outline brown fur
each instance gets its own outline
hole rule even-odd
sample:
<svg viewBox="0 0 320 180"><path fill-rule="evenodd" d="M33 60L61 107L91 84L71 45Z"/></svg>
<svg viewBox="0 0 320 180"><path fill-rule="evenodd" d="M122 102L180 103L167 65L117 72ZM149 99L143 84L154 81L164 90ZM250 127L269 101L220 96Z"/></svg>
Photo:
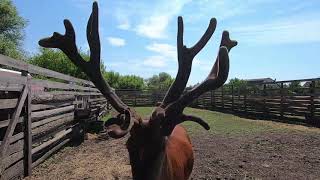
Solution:
<svg viewBox="0 0 320 180"><path fill-rule="evenodd" d="M179 180L184 180L188 179L192 171L194 160L194 158L192 146L190 139L186 131L182 126L178 125L174 128L174 129L172 133L169 137L166 144L165 150L165 154L166 164L163 165L168 167L166 167L166 169L165 174L162 174L164 178L162 179Z"/></svg>

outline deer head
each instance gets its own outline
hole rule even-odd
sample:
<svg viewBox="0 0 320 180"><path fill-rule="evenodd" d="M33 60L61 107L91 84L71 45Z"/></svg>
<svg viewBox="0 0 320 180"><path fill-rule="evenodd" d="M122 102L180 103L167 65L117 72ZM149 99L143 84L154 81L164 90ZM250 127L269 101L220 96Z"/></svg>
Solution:
<svg viewBox="0 0 320 180"><path fill-rule="evenodd" d="M185 121L192 121L198 123L207 130L211 127L201 118L191 115L183 114L184 109L194 100L204 93L208 91L216 89L223 85L227 79L229 70L229 58L228 53L238 42L230 40L228 31L224 31L215 63L211 71L205 80L200 84L189 91L183 93L185 89L192 67L192 62L194 58L206 44L211 37L216 27L216 19L212 18L206 31L199 41L193 47L187 48L183 42L183 21L182 17L178 17L178 30L177 39L178 61L178 72L174 81L165 96L163 100L153 111L150 117L142 118L135 112L133 108L128 107L111 89L108 83L104 80L100 70L100 53L101 49L100 44L98 28L98 5L94 1L91 15L88 21L87 30L87 38L90 49L90 61L85 61L78 52L75 42L75 32L70 20L64 20L64 24L66 31L64 35L54 32L50 38L46 38L39 41L39 46L50 48L57 48L63 51L75 65L81 68L119 114L106 122L105 126L109 135L114 138L121 138L130 132L130 136L127 142L127 148L129 152L131 166L134 179L147 179L153 176L152 180L159 173L155 168L159 170L164 166L154 165L158 158L165 150L166 146L166 142L172 135L172 133L176 126Z"/></svg>

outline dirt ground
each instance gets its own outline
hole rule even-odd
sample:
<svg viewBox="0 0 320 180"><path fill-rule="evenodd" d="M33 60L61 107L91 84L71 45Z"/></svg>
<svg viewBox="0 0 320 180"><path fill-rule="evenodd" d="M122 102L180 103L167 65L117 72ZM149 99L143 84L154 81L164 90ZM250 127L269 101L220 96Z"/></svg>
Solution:
<svg viewBox="0 0 320 180"><path fill-rule="evenodd" d="M192 136L195 154L195 163L191 179L320 179L320 133L286 132L280 132L270 133L241 136L223 136L206 133L202 133ZM89 139L77 147L67 147L33 170L33 176L27 179L131 179L130 167L127 152L124 145L126 139L118 140L107 139L104 135L89 135Z"/></svg>

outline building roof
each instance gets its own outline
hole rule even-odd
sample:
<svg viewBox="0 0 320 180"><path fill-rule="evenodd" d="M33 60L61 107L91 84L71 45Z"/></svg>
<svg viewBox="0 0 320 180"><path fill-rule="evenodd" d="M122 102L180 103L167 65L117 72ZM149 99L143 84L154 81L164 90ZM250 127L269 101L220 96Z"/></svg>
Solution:
<svg viewBox="0 0 320 180"><path fill-rule="evenodd" d="M274 82L275 82L275 79L269 78L259 78L255 79L246 79L244 80L251 84L259 83Z"/></svg>

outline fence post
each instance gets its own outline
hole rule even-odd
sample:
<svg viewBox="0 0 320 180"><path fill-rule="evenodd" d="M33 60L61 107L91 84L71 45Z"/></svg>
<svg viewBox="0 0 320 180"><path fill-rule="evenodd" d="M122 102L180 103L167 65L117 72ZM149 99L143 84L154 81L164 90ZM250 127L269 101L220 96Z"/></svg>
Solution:
<svg viewBox="0 0 320 180"><path fill-rule="evenodd" d="M23 129L24 137L24 142L25 146L24 151L24 162L25 160L24 167L24 175L26 176L30 176L32 173L32 143L31 118L31 103L32 99L31 88L31 82L30 84L32 77L30 76L28 76L28 71L21 71L21 75L26 77L27 79L25 86L25 87L27 91L27 95L26 99L25 106L26 117L24 121L24 126L25 128Z"/></svg>
<svg viewBox="0 0 320 180"><path fill-rule="evenodd" d="M213 89L211 92L211 105L214 109L215 107L215 92Z"/></svg>
<svg viewBox="0 0 320 180"><path fill-rule="evenodd" d="M240 91L240 87L238 87L237 90L238 97L237 108L236 107L238 113L242 108L238 106L242 106L241 105L240 101L241 103L240 99L241 101Z"/></svg>
<svg viewBox="0 0 320 180"><path fill-rule="evenodd" d="M246 114L247 112L247 88L248 87L244 86L244 110Z"/></svg>
<svg viewBox="0 0 320 180"><path fill-rule="evenodd" d="M284 99L283 94L284 93L283 90L283 83L281 83L280 90L280 99L281 97L280 102L280 117L283 118L284 114L284 101L283 103Z"/></svg>
<svg viewBox="0 0 320 180"><path fill-rule="evenodd" d="M137 96L137 91L133 91L134 93L133 92L134 96L134 106L138 105L137 104L137 100L136 102Z"/></svg>
<svg viewBox="0 0 320 180"><path fill-rule="evenodd" d="M25 161L25 176L31 176L32 172L32 133L31 128L32 124L31 117L31 108L32 94L31 83L32 78L31 76L29 77L27 72L27 83L26 85L28 89L27 106L27 117L25 125L25 142L26 146Z"/></svg>
<svg viewBox="0 0 320 180"><path fill-rule="evenodd" d="M221 99L222 107L224 110L224 89L222 85L221 90Z"/></svg>
<svg viewBox="0 0 320 180"><path fill-rule="evenodd" d="M232 97L232 111L234 111L234 85L232 85L231 88L231 92L232 94L231 93Z"/></svg>
<svg viewBox="0 0 320 180"><path fill-rule="evenodd" d="M312 81L310 85L310 119L312 120L314 117L315 106L314 105L314 101L315 85L315 81Z"/></svg>
<svg viewBox="0 0 320 180"><path fill-rule="evenodd" d="M265 118L267 115L266 98L266 94L267 96L266 89L266 84L264 84L263 87L263 110Z"/></svg>

